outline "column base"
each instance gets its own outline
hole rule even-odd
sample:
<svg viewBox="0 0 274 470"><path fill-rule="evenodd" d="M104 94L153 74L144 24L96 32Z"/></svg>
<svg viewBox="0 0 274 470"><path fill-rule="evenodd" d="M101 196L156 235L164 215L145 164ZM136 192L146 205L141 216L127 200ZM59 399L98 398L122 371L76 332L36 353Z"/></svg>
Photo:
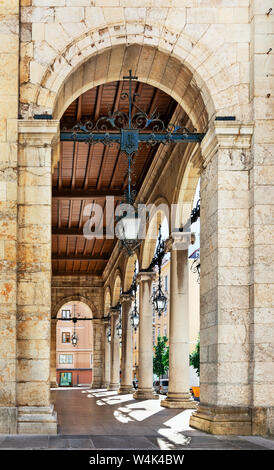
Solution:
<svg viewBox="0 0 274 470"><path fill-rule="evenodd" d="M119 391L118 389L118 394L132 394L134 390L132 386L128 385L129 386L124 385L126 386L120 386Z"/></svg>
<svg viewBox="0 0 274 470"><path fill-rule="evenodd" d="M53 405L47 407L38 407L34 406L18 407L17 428L17 434L48 434L53 435L57 434L57 415L55 411L53 411Z"/></svg>
<svg viewBox="0 0 274 470"><path fill-rule="evenodd" d="M98 389L103 388L101 384L102 383L92 383L90 387L90 389Z"/></svg>
<svg viewBox="0 0 274 470"><path fill-rule="evenodd" d="M111 391L118 391L120 386L120 384L118 383L110 383L108 387L108 390Z"/></svg>
<svg viewBox="0 0 274 470"><path fill-rule="evenodd" d="M213 434L220 435L252 435L252 429L251 412L249 408L245 407L226 407L206 405L199 405L197 410L190 418L190 426L197 429Z"/></svg>
<svg viewBox="0 0 274 470"><path fill-rule="evenodd" d="M182 409L197 409L197 405L198 405L191 396L191 395L187 393L183 394L175 393L168 393L167 397L163 400L160 403L162 407L177 409L175 408Z"/></svg>
<svg viewBox="0 0 274 470"><path fill-rule="evenodd" d="M105 382L103 384L102 382L101 388L107 389L109 387L109 383Z"/></svg>
<svg viewBox="0 0 274 470"><path fill-rule="evenodd" d="M50 381L50 388L58 388L58 385L56 381L52 381L51 383Z"/></svg>
<svg viewBox="0 0 274 470"><path fill-rule="evenodd" d="M142 400L159 399L159 395L152 389L138 389L137 391L133 393L133 398L135 399Z"/></svg>
<svg viewBox="0 0 274 470"><path fill-rule="evenodd" d="M15 407L0 407L0 434L16 434L17 432L17 408Z"/></svg>

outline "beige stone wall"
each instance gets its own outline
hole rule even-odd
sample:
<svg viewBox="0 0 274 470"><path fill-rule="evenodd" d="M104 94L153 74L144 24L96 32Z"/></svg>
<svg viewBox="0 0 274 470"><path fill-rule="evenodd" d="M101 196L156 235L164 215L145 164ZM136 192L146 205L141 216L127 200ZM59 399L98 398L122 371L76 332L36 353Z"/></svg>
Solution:
<svg viewBox="0 0 274 470"><path fill-rule="evenodd" d="M274 143L274 126L273 122L274 102L273 93L274 89L273 72L274 67L273 42L274 21L273 13L266 14L273 5L271 1L260 2L252 0L250 11L251 35L250 50L252 59L251 66L250 96L253 107L254 134L250 174L250 273L251 295L250 299L251 319L251 328L250 332L252 344L251 357L252 403L258 416L258 422L262 421L260 415L267 415L268 428L274 432L274 382L273 359L273 339L274 335L273 318L274 294L273 283L274 279L273 248L274 241L273 236L273 210L274 193L273 189L274 173L274 161L273 157ZM267 410L266 405L273 408ZM255 432L260 432L258 426Z"/></svg>
<svg viewBox="0 0 274 470"><path fill-rule="evenodd" d="M207 0L153 1L138 2L134 1L78 1L77 6L69 0L52 1L36 0L32 5L25 1L21 8L22 36L22 47L26 52L21 72L21 115L28 116L45 111L52 112L56 98L61 89L66 78L89 57L97 53L98 68L94 75L94 67L89 68L89 79L94 85L105 79L106 72L108 81L115 80L122 70L119 65L120 57L124 55L123 45L139 44L140 54L134 61L134 69L137 65L139 77L152 84L160 84L163 90L172 89L174 97L181 103L184 96L176 91L184 85L175 79L181 63L189 70L183 79L186 87L192 79L192 90L190 95L184 99L184 106L191 118L194 111L193 102L198 86L202 91L202 96L210 116L215 110L224 115L237 114L239 119L250 119L249 96L249 48L250 36L249 13L249 0L221 1L217 5ZM107 55L98 53L118 45L115 54L109 49ZM152 53L148 53L142 48L149 45L155 49ZM129 62L124 66L127 73L130 63L130 57L124 57ZM167 63L172 66L166 70Z"/></svg>
<svg viewBox="0 0 274 470"><path fill-rule="evenodd" d="M18 65L19 43L18 33L19 29L19 0L11 2L5 0L0 3L0 335L2 339L0 346L0 433L16 432L15 406L16 402L16 307L17 288L16 259L17 248L16 244L17 236L17 123L18 97L18 82L19 74Z"/></svg>
<svg viewBox="0 0 274 470"><path fill-rule="evenodd" d="M58 122L33 124L32 115L48 112L58 120L68 105L84 91L101 83L120 79L131 67L140 80L160 88L175 98L189 116L189 123L203 132L216 116L236 116L239 136L229 128L227 139L217 137L209 130L202 179L201 258L202 400L208 404L252 407L254 416L252 433L273 431L273 358L271 346L273 335L273 264L272 260L273 176L273 13L271 0L163 0L21 0L19 29L19 1L1 1L0 8L0 228L1 297L0 332L4 332L5 341L1 346L0 379L0 432L15 431L15 405L49 405L49 359L51 303L50 288L50 200L51 192L50 171L53 141L58 138ZM144 203L158 200L191 202L201 167L201 155L190 145L161 149L147 175L141 189ZM84 296L92 305L99 319L103 314L103 284L114 289L115 272L119 267L123 286L127 260L115 248L101 281L84 279L53 279L52 306L58 306L65 296ZM254 133L251 143L248 125L245 131L242 126L254 120ZM20 110L20 150L18 155L17 117ZM96 339L99 377L101 347ZM230 355L235 366L232 373L228 372ZM250 150L246 146L244 134L248 135ZM98 339L102 329L98 322ZM138 255L141 263L142 251Z"/></svg>

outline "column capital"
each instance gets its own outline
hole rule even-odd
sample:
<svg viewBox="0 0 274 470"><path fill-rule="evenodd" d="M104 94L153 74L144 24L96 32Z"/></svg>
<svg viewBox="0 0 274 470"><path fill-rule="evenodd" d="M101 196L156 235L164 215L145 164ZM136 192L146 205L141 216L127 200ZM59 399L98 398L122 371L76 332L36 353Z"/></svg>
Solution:
<svg viewBox="0 0 274 470"><path fill-rule="evenodd" d="M135 300L134 299L134 296L132 294L128 293L122 293L120 297L120 301L121 303L125 303L131 301Z"/></svg>
<svg viewBox="0 0 274 470"><path fill-rule="evenodd" d="M157 277L155 272L151 272L141 271L137 274L137 281L138 283L150 281L154 281L156 278Z"/></svg>
<svg viewBox="0 0 274 470"><path fill-rule="evenodd" d="M209 128L204 138L201 143L201 150L203 162L205 168L218 149L249 149L251 146L254 124L252 123L244 123L237 121L214 121Z"/></svg>
<svg viewBox="0 0 274 470"><path fill-rule="evenodd" d="M171 236L169 238L166 242L166 250L170 252L173 250L187 250L190 244L194 244L195 242L196 236L195 238L195 233L189 232L185 232L175 231L177 232L172 232Z"/></svg>
<svg viewBox="0 0 274 470"><path fill-rule="evenodd" d="M56 144L59 139L60 123L58 120L18 120L18 124L19 142L22 144L28 142L29 145L44 147L46 143L48 145Z"/></svg>
<svg viewBox="0 0 274 470"><path fill-rule="evenodd" d="M114 317L119 315L119 311L115 308L113 307L111 307L109 311L109 313L110 317Z"/></svg>

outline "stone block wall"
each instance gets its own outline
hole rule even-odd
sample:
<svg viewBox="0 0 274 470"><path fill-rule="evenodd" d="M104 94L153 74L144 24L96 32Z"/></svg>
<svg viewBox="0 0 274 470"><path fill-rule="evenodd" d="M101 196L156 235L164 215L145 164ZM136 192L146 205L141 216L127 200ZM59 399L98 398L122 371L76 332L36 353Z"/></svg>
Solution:
<svg viewBox="0 0 274 470"><path fill-rule="evenodd" d="M17 186L18 182L17 161L17 143L18 91L19 70L18 66L19 44L19 1L11 1L5 0L0 2L0 335L1 339L0 352L0 433L16 432L16 325L17 303L17 266L16 262L17 250Z"/></svg>

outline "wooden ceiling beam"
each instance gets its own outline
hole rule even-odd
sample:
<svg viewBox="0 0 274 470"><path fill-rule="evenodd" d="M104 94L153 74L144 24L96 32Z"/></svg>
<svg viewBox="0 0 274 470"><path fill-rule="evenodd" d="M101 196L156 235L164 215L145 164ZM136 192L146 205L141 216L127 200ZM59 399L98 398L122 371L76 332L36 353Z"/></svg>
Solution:
<svg viewBox="0 0 274 470"><path fill-rule="evenodd" d="M96 100L95 109L94 115L93 122L96 123L100 115L100 111L102 98L103 90L103 85L99 85L98 88Z"/></svg>
<svg viewBox="0 0 274 470"><path fill-rule="evenodd" d="M60 191L54 188L53 187L52 193L52 197L57 200L92 200L105 198L107 196L113 196L118 199L122 198L124 194L123 190L113 190L91 189L87 191L80 189L70 190L72 189L64 189Z"/></svg>
<svg viewBox="0 0 274 470"><path fill-rule="evenodd" d="M81 121L82 111L82 99L83 95L80 95L77 100L76 117L76 121L79 122Z"/></svg>
<svg viewBox="0 0 274 470"><path fill-rule="evenodd" d="M62 228L53 227L52 230L52 235L55 236L75 237L84 237L83 230L84 229L74 228L74 227L69 229L64 227ZM107 228L103 227L103 236L107 235L106 234L106 229ZM101 239L98 237L93 237L96 238Z"/></svg>
<svg viewBox="0 0 274 470"><path fill-rule="evenodd" d="M52 254L52 260L55 261L86 261L90 262L94 261L95 262L100 261L104 261L104 262L108 261L109 257L108 256L96 255L82 256L84 255L70 255L60 254L62 255L56 254Z"/></svg>

